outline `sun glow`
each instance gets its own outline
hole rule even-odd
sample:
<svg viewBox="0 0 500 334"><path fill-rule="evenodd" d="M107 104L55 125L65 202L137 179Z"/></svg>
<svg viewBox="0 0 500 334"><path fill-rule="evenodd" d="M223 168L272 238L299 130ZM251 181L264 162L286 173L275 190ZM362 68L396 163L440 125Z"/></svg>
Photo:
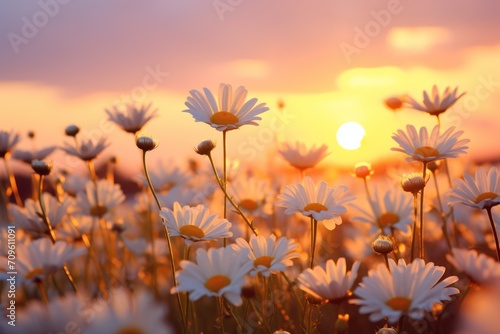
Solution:
<svg viewBox="0 0 500 334"><path fill-rule="evenodd" d="M343 148L347 150L355 150L361 147L361 142L365 134L365 130L362 125L356 122L346 122L340 126L337 132L336 136L338 144Z"/></svg>

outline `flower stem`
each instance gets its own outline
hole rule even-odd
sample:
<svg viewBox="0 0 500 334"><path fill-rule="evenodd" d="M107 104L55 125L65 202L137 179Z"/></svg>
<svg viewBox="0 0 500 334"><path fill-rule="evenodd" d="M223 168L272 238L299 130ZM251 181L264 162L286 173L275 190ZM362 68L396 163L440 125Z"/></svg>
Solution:
<svg viewBox="0 0 500 334"><path fill-rule="evenodd" d="M497 254L497 261L500 262L500 247L497 233L495 224L491 211L491 205L490 207L486 207L486 209L490 222L495 241Z"/></svg>
<svg viewBox="0 0 500 334"><path fill-rule="evenodd" d="M316 242L317 232L317 220L311 217L311 250L310 267L312 270L314 263L314 259Z"/></svg>
<svg viewBox="0 0 500 334"><path fill-rule="evenodd" d="M172 274L173 280L173 285L177 287L176 272L174 258L172 245L171 241L170 234L167 227L163 225L169 251L171 267ZM143 156L142 158L143 162L143 166L147 182L150 189L152 193L156 203L159 211L161 211L161 204L157 196L151 181L147 166L146 159L146 155L147 151L143 150ZM179 308L179 312L181 316L181 321L184 327L185 322L183 309L180 294L177 293L177 303Z"/></svg>
<svg viewBox="0 0 500 334"><path fill-rule="evenodd" d="M43 175L40 175L39 181L38 194L38 199L42 214L42 218L46 225L52 242L54 245L56 242L56 238L55 233L51 224L44 205L42 196L43 192ZM72 276L67 266L63 264L63 270L71 285L75 293L79 292Z"/></svg>
<svg viewBox="0 0 500 334"><path fill-rule="evenodd" d="M421 191L420 204L420 258L424 260L424 194L425 186L424 186ZM423 162L423 167L422 176L425 181L425 177L426 179L427 162Z"/></svg>
<svg viewBox="0 0 500 334"><path fill-rule="evenodd" d="M438 185L438 183L434 169L432 172L435 186L437 194L438 206L439 206L438 211L443 223L443 228L442 226L443 234L444 235L448 248L448 250L451 251L452 247L448 233L447 221L444 213Z"/></svg>
<svg viewBox="0 0 500 334"><path fill-rule="evenodd" d="M414 205L413 203L414 209L414 217L413 224L412 237L410 253L410 262L413 262L414 258L414 253L416 237L418 230L417 231L418 211L418 203L417 205L418 200L417 193L414 193Z"/></svg>
<svg viewBox="0 0 500 334"><path fill-rule="evenodd" d="M253 225L253 222L249 221L248 219L239 208L239 206L235 204L231 197L228 194L226 190L223 186L221 179L219 177L212 158L211 154L208 154L208 155L211 165L213 171L218 184L221 189L224 193L225 197L238 213L244 220L256 236L259 234Z"/></svg>
<svg viewBox="0 0 500 334"><path fill-rule="evenodd" d="M9 157L8 159L7 155L4 157L4 161L6 170L12 190L16 203L19 207L23 207L23 203L18 190L16 179L9 162Z"/></svg>

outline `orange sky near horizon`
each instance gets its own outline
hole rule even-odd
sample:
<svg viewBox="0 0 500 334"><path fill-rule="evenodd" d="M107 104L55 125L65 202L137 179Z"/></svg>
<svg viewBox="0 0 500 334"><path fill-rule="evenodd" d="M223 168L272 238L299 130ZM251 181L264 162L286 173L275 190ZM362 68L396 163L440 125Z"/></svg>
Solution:
<svg viewBox="0 0 500 334"><path fill-rule="evenodd" d="M315 10L305 5L279 3L270 5L242 2L222 15L209 4L172 2L167 4L151 0L141 5L128 0L115 16L104 5L92 1L99 13L80 3L59 4L57 13L44 25L39 27L37 35L18 45L18 53L13 52L12 39L6 38L0 44L5 59L0 68L0 100L2 104L2 130L13 129L24 136L19 148L28 149L32 145L25 136L32 129L37 133L37 146L60 145L65 141L64 127L75 123L88 133L108 136L112 144L102 156L118 155L123 168L140 169L140 160L132 137L106 121L105 109L124 102L153 103L160 115L145 127L160 143L158 150L151 153L151 160L176 161L197 157L191 149L202 140L213 139L221 144L221 134L205 124L195 123L189 114L181 112L190 89L208 88L215 92L220 82L246 86L250 97L256 97L270 107L259 127L245 126L228 134L228 155L246 164L258 166L274 154L274 143L301 141L309 145L328 144L330 153L322 165L346 168L360 161L377 162L389 159L404 160L403 155L389 151L395 144L390 135L407 124L432 127L436 118L408 109L392 112L382 103L386 97L407 94L421 101L423 89L429 91L435 83L442 92L449 85L467 93L442 119L443 127L456 126L465 132L464 137L471 139L468 159L498 159L500 142L493 139L500 126L497 108L500 102L500 43L491 28L496 26L489 10L498 6L495 2L484 0L486 7L474 14L458 5L446 20L423 15L434 6L432 2L385 1L365 2L356 9L347 4L319 2ZM360 149L351 151L341 148L334 138L338 127L349 120L363 124L366 134ZM30 8L9 4L16 15L0 21L0 31L5 36L22 35L22 16L33 22L35 15L44 9L33 3ZM116 37L116 44L107 44L98 36L84 34L96 28L70 21L82 7L85 11L80 15L97 16L96 25L102 28L103 35ZM161 46L132 48L129 56L123 48L129 42L142 44L151 33L157 36L163 31L167 37ZM201 18L200 26L220 37L206 43L201 38L205 32L188 27L194 18L189 15ZM118 19L131 16L134 10L141 12L136 30L120 25ZM53 159L60 168L76 168L75 163L57 153ZM250 21L257 13L274 19L275 25ZM168 16L173 22L165 23L154 10L169 6ZM71 48L80 49L78 42L86 44L87 52L74 55ZM285 102L284 114L279 114L277 103L280 99ZM50 57L57 49L68 57ZM159 24L177 27L174 34ZM68 41L67 49L56 43L63 40ZM327 13L334 14L336 20L329 20ZM468 19L460 24L458 20L466 15ZM63 33L71 27L73 36ZM92 82L87 75L91 73L95 76ZM173 51L164 47L170 42ZM187 23L181 22L180 17L187 18ZM174 20L172 11L179 13ZM207 50L202 56L198 50Z"/></svg>

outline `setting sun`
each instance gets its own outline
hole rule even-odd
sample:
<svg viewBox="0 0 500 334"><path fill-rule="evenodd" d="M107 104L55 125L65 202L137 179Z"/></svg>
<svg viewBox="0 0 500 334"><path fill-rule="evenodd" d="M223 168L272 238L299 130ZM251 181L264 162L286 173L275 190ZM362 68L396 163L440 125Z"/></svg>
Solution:
<svg viewBox="0 0 500 334"><path fill-rule="evenodd" d="M337 141L341 147L347 150L355 150L360 148L362 140L365 134L365 130L363 126L356 122L346 122L340 126L338 130L336 135Z"/></svg>

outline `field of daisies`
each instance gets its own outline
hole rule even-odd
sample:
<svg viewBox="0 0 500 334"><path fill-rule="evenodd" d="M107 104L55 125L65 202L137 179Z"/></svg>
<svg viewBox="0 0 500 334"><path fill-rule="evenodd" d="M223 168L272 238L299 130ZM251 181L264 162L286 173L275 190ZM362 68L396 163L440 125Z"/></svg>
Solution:
<svg viewBox="0 0 500 334"><path fill-rule="evenodd" d="M467 133L453 127L445 128L440 123L440 116L465 94L455 89L440 90L435 86L420 97L391 98L385 101L391 109L410 108L426 113L436 121L434 128L417 128L410 124L390 135L407 174L387 167L377 172L369 162L358 162L348 174L326 182L317 171L317 166L329 152L327 145L308 147L299 141L276 144L277 157L293 167L294 175L284 175L278 170L244 172L226 152L230 144L227 134L257 125L270 107L256 98L247 98L247 89L223 84L217 90L191 90L186 100L184 114L208 125L222 140L193 143L194 153L204 164L179 165L149 164L148 152L161 149L154 136L141 130L159 114L151 105L134 105L106 110L109 121L136 138L131 148L142 160L142 174L129 176L140 191L126 193L115 179L114 160L107 162L105 174L96 172L96 160L109 145L108 138L85 137L78 125L69 125L60 131L67 136L64 144L30 151L17 149L19 142L33 139L33 132L25 138L14 130L0 129L0 154L4 177L0 183L0 333L115 333L119 334L178 333L419 333L497 334L500 322L496 313L500 305L500 249L495 222L500 222L495 206L500 203L500 171L495 165L467 163ZM57 149L80 161L86 172L78 173L53 166L50 155ZM33 172L30 189L20 189L13 159L29 164Z"/></svg>

